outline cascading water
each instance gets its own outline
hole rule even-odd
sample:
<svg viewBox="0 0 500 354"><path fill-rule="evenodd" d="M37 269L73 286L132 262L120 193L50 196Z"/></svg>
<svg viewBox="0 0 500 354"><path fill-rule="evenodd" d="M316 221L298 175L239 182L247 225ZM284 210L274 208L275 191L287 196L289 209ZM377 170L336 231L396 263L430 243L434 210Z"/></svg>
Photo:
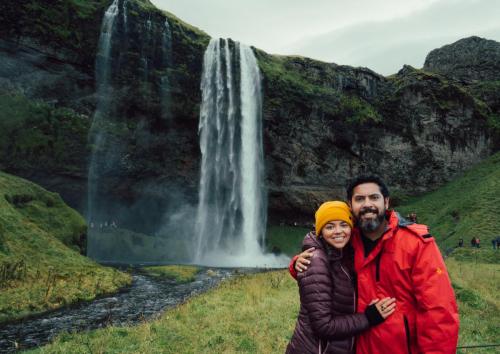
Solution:
<svg viewBox="0 0 500 354"><path fill-rule="evenodd" d="M100 150L106 137L102 130L102 126L105 119L109 114L110 106L110 94L111 86L110 82L111 62L111 49L115 20L119 12L118 0L114 0L106 11L102 22L97 54L95 71L96 79L97 102L92 124L89 134L90 142L95 149L91 154L88 177L88 193L87 218L90 223L92 229L98 213L98 204L100 166L102 162L102 158ZM89 256L93 256L96 247L94 238L90 229L87 247L87 252Z"/></svg>
<svg viewBox="0 0 500 354"><path fill-rule="evenodd" d="M263 253L262 242L265 234L266 212L264 185L264 167L262 140L262 113L260 75L256 60L252 50L244 45L221 39L212 39L205 53L201 87L202 91L202 101L199 126L200 146L202 157L200 178L199 201L195 229L195 246L193 262L199 264L226 266L283 266L287 260Z"/></svg>
<svg viewBox="0 0 500 354"><path fill-rule="evenodd" d="M128 27L127 22L128 21L127 14L127 10L128 0L124 0L122 6L123 19L124 27L125 32L126 32Z"/></svg>
<svg viewBox="0 0 500 354"><path fill-rule="evenodd" d="M96 106L89 134L89 144L92 148L89 165L87 219L89 226L88 232L87 255L99 261L124 262L142 262L163 260L168 250L162 249L163 239L152 237L162 218L161 209L168 201L160 205L147 196L148 190L161 189L161 185L154 182L144 182L133 190L130 184L141 171L142 158L149 153L149 144L157 138L148 123L158 118L156 114L129 114L137 111L137 103L130 103L129 96L140 101L160 95L162 117L170 117L170 90L168 75L171 64L171 33L167 19L156 18L145 21L127 18L127 9L133 5L126 0L114 0L105 13L102 22L96 61ZM160 210L155 215L150 210L152 206ZM140 52L140 56L130 55Z"/></svg>
<svg viewBox="0 0 500 354"><path fill-rule="evenodd" d="M171 49L172 36L170 27L169 23L167 19L165 19L164 26L162 42L162 60L166 73L162 75L160 80L162 117L165 119L168 119L170 114L170 102L171 98L170 89L170 84L169 79L168 70L171 66L171 62L172 48Z"/></svg>

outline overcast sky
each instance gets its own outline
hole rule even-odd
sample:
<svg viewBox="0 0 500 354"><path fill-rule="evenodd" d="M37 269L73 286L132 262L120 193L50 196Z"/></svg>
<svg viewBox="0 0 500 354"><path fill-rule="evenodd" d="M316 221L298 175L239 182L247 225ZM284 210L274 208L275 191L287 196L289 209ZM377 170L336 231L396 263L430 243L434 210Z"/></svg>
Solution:
<svg viewBox="0 0 500 354"><path fill-rule="evenodd" d="M275 54L297 54L340 64L368 67L379 73L386 75L397 72L405 63L420 68L430 50L471 35L475 35L500 41L500 0L306 0L151 0L157 7L171 12L183 20L201 29L213 37L231 38Z"/></svg>

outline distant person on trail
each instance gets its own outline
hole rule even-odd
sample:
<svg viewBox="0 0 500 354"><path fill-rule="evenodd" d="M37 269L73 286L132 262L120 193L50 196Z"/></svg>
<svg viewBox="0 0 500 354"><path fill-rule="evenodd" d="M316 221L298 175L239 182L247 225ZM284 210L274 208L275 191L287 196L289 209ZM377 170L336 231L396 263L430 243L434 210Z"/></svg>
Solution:
<svg viewBox="0 0 500 354"><path fill-rule="evenodd" d="M470 244L471 242L471 247L475 248L476 246L476 238L474 237L472 238Z"/></svg>
<svg viewBox="0 0 500 354"><path fill-rule="evenodd" d="M477 236L475 239L475 244L477 248L480 248L480 240Z"/></svg>
<svg viewBox="0 0 500 354"><path fill-rule="evenodd" d="M357 225L352 230L351 244L354 250L354 267L357 277L357 312L363 314L374 298L396 298L396 308L394 314L378 325L358 335L356 341L356 354L394 354L413 353L456 354L459 325L459 318L455 297L443 258L426 225L416 224L401 218L397 212L389 209L389 192L384 182L376 176L362 176L353 180L347 188L347 198ZM314 251L307 250L292 259L289 269L293 277L307 270Z"/></svg>
<svg viewBox="0 0 500 354"><path fill-rule="evenodd" d="M462 238L460 239L459 239L458 243L458 247L463 247L464 241Z"/></svg>
<svg viewBox="0 0 500 354"><path fill-rule="evenodd" d="M355 314L355 291L352 248L349 243L353 222L353 217L347 204L340 201L330 201L322 204L316 212L315 217L315 230L308 233L303 242L303 249L315 248L307 271L301 272L297 275L301 305L294 333L286 350L286 354L325 353L354 353L354 336L368 329L381 323L395 311L395 298L373 299L362 313Z"/></svg>

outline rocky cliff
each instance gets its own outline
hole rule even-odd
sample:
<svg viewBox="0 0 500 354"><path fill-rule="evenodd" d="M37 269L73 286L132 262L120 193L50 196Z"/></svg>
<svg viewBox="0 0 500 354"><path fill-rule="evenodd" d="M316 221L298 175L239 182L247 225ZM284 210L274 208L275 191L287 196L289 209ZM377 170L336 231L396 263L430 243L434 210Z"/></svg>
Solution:
<svg viewBox="0 0 500 354"><path fill-rule="evenodd" d="M500 80L500 46L498 42L481 38L476 36L462 39L456 42L431 51L427 56L424 65L424 70L438 73L465 83L469 83L475 81L496 81Z"/></svg>
<svg viewBox="0 0 500 354"><path fill-rule="evenodd" d="M482 159L498 148L493 113L489 106L464 87L444 76L405 66L396 76L384 77L369 70L323 63L300 57L274 57L258 51L265 80L265 132L268 162L267 167L270 191L269 209L283 211L282 218L295 212L311 213L315 205L328 198L344 198L344 187L351 176L364 172L375 172L385 177L395 193L396 199L434 189L475 162Z"/></svg>
<svg viewBox="0 0 500 354"><path fill-rule="evenodd" d="M264 129L265 158L271 220L309 217L317 204L328 198L344 196L343 188L350 177L361 172L381 173L395 192L396 198L433 189L498 149L500 128L497 60L495 55L477 57L482 50L498 53L499 43L473 37L431 52L422 70L405 66L397 75L385 77L365 68L355 68L316 61L308 58L276 56L254 49L263 77ZM0 168L34 180L47 188L58 192L72 205L84 211L89 157L94 148L88 143L87 136L96 106L95 74L94 70L101 20L110 1L60 1L48 7L37 1L8 2L0 4L0 145ZM158 224L164 212L174 211L179 204L196 204L199 173L198 121L203 54L210 38L206 34L155 8L145 0L119 0L118 40L111 51L114 64L112 77L115 124L113 131L123 150L123 158L116 171L108 176L109 194L134 208L147 223ZM169 47L164 43L165 19L171 32ZM163 88L165 77L168 81L168 91ZM455 51L466 54L457 58Z"/></svg>

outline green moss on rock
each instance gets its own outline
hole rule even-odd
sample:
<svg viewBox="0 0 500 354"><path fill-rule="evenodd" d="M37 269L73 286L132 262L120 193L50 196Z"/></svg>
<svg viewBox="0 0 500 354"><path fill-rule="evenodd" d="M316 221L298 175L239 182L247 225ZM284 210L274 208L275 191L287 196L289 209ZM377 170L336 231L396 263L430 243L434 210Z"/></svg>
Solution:
<svg viewBox="0 0 500 354"><path fill-rule="evenodd" d="M57 108L43 102L30 100L19 94L0 92L0 159L2 168L10 171L25 172L31 170L46 171L52 173L63 173L74 174L83 173L89 151L87 145L87 133L90 126L89 118L66 108Z"/></svg>

